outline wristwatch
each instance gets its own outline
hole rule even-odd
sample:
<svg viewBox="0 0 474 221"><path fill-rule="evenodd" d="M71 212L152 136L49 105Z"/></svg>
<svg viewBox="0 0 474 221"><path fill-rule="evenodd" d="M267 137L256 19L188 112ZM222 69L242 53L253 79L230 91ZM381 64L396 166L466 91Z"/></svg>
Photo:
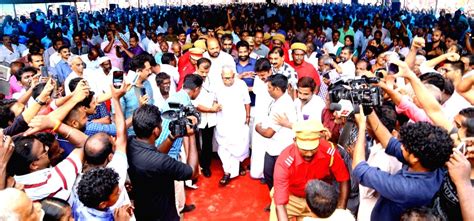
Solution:
<svg viewBox="0 0 474 221"><path fill-rule="evenodd" d="M38 104L42 106L46 104L47 103L42 101L38 98L39 97L35 98L35 102L39 103Z"/></svg>

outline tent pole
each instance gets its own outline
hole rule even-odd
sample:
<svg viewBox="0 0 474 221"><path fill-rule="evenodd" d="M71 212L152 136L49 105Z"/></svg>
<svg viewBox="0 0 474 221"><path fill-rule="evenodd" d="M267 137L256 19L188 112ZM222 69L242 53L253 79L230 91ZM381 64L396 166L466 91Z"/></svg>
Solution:
<svg viewBox="0 0 474 221"><path fill-rule="evenodd" d="M17 4L13 4L14 16L16 18L17 18L16 5Z"/></svg>
<svg viewBox="0 0 474 221"><path fill-rule="evenodd" d="M74 0L75 11L76 23L77 31L81 31L78 29L80 28L79 25L79 18L78 18L79 16L77 4L77 0Z"/></svg>

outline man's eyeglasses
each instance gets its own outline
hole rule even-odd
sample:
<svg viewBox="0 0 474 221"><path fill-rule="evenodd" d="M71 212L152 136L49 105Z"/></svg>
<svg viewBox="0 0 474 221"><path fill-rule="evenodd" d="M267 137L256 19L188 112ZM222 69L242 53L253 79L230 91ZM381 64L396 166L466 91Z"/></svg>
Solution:
<svg viewBox="0 0 474 221"><path fill-rule="evenodd" d="M233 80L234 78L234 76L230 77L222 77L223 80Z"/></svg>

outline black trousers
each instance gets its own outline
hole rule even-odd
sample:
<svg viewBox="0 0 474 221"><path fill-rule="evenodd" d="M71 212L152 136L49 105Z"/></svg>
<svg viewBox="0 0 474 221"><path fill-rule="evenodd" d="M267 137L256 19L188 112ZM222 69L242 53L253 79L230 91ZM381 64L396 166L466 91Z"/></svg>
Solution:
<svg viewBox="0 0 474 221"><path fill-rule="evenodd" d="M273 187L273 176L275 164L278 157L279 156L272 156L267 153L265 153L264 162L264 178L267 185L270 191Z"/></svg>
<svg viewBox="0 0 474 221"><path fill-rule="evenodd" d="M210 170L211 161L212 155L212 141L214 133L214 126L210 127L206 126L206 127L200 130L200 133L202 141L201 151L200 160L200 166L205 170Z"/></svg>

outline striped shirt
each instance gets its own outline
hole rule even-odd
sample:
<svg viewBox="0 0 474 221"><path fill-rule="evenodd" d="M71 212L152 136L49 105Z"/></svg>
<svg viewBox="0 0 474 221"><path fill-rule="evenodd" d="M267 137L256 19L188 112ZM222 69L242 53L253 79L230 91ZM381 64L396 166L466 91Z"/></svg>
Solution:
<svg viewBox="0 0 474 221"><path fill-rule="evenodd" d="M76 154L72 153L63 161L54 167L44 169L20 176L14 176L15 181L24 185L24 190L28 197L34 201L40 200L47 197L53 197L67 200L70 196L73 185L82 167L82 162Z"/></svg>

